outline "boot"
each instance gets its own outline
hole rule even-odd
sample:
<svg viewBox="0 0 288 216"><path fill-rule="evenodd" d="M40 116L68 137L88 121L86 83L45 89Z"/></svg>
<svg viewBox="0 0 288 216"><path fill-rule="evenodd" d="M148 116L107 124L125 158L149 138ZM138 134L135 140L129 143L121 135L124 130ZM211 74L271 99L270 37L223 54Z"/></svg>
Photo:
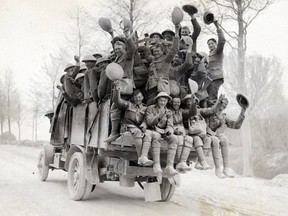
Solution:
<svg viewBox="0 0 288 216"><path fill-rule="evenodd" d="M215 174L218 178L223 179L221 178L225 178L225 176L222 171L221 166L221 161L220 154L219 145L215 145L217 146L212 146L212 154L215 167Z"/></svg>
<svg viewBox="0 0 288 216"><path fill-rule="evenodd" d="M177 164L176 169L178 171L191 171L191 167L189 167L186 163L187 160L189 156L191 148L190 148L186 146L184 148L183 146L182 156L181 154L180 162Z"/></svg>
<svg viewBox="0 0 288 216"><path fill-rule="evenodd" d="M199 170L203 170L203 168L199 161L199 158L197 158L197 162L195 164L194 168Z"/></svg>
<svg viewBox="0 0 288 216"><path fill-rule="evenodd" d="M162 174L162 170L160 164L160 147L154 147L152 148L153 162L153 168L154 174L155 172L158 176L158 174Z"/></svg>
<svg viewBox="0 0 288 216"><path fill-rule="evenodd" d="M141 155L138 160L138 164L144 166L151 166L153 163L153 161L148 159L148 152L150 147L150 143L148 142L143 142L142 151L141 150Z"/></svg>
<svg viewBox="0 0 288 216"><path fill-rule="evenodd" d="M198 156L198 160L204 170L210 169L210 167L208 163L206 162L205 157L203 150L204 149L200 146L201 147L197 147L196 150Z"/></svg>
<svg viewBox="0 0 288 216"><path fill-rule="evenodd" d="M178 145L177 147L176 154L176 158L178 162L180 162L180 158L182 153L183 147L183 145Z"/></svg>
<svg viewBox="0 0 288 216"><path fill-rule="evenodd" d="M221 150L223 161L223 168L224 166L223 172L226 177L233 178L235 177L232 173L231 169L229 167L229 156L228 143L227 145L223 145L221 146Z"/></svg>
<svg viewBox="0 0 288 216"><path fill-rule="evenodd" d="M119 132L120 120L116 119L118 120L113 120L111 121L112 127L110 136L103 142L105 142L109 143L114 141L120 136Z"/></svg>
<svg viewBox="0 0 288 216"><path fill-rule="evenodd" d="M178 174L178 172L174 169L173 164L174 166L174 161L176 153L176 149L169 149L168 147L167 160L167 164L165 170L163 171L169 175L174 176Z"/></svg>

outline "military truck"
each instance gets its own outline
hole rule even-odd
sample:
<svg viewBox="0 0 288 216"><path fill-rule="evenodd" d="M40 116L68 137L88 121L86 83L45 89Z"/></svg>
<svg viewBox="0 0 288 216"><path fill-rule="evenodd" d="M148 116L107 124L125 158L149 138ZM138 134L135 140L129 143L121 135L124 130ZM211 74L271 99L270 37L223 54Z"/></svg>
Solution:
<svg viewBox="0 0 288 216"><path fill-rule="evenodd" d="M180 175L170 176L164 173L161 181L154 172L152 167L144 167L137 164L138 157L134 143L134 139L129 133L125 132L117 139L110 143L103 142L108 137L110 128L109 115L111 102L109 99L98 105L94 102L87 104L79 104L73 107L60 95L58 99L58 103L52 119L50 131L51 135L51 140L49 145L45 145L39 156L38 164L38 168L40 180L44 181L47 179L49 171L58 170L63 170L67 172L67 183L68 189L71 199L76 200L82 200L87 199L97 184L103 183L109 181L119 181L120 186L125 187L134 187L136 182L144 191L146 201L153 201L157 200L168 201L173 195L176 187L180 185ZM161 168L166 166L167 142L163 140L161 142ZM195 151L191 151L188 161L194 160L197 157Z"/></svg>

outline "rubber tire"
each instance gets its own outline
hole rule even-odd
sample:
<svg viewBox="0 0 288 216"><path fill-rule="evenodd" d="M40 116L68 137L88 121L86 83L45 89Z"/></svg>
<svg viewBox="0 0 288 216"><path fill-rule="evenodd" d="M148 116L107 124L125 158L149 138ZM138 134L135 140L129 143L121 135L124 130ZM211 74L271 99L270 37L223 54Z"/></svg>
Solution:
<svg viewBox="0 0 288 216"><path fill-rule="evenodd" d="M72 156L69 162L68 170L67 183L69 194L72 200L78 201L83 199L87 199L89 196L92 190L92 184L91 184L86 180L85 175L84 157L82 153L78 152L75 152ZM75 187L73 183L77 183L78 185L76 186ZM77 177L77 179L74 178Z"/></svg>
<svg viewBox="0 0 288 216"><path fill-rule="evenodd" d="M171 184L167 178L163 178L162 181L161 185L160 183L160 188L162 201L169 201L172 197L174 194L175 190L175 186Z"/></svg>
<svg viewBox="0 0 288 216"><path fill-rule="evenodd" d="M38 166L38 171L39 179L42 181L46 181L46 180L48 177L49 172L49 168L46 164L45 166L45 151L43 150L41 150L39 154L37 168Z"/></svg>

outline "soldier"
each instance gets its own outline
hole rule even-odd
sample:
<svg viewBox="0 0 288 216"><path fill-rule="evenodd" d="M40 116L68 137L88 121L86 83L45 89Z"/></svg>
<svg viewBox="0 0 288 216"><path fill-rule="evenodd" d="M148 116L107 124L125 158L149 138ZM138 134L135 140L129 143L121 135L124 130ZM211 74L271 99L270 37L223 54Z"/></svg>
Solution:
<svg viewBox="0 0 288 216"><path fill-rule="evenodd" d="M67 73L64 75L63 86L63 91L65 91L69 97L69 100L67 97L67 102L74 106L75 106L80 103L83 99L83 95L81 95L81 90L79 93L79 89L75 86L75 78L79 72L80 66L79 56L74 56L74 58L76 62L76 66L71 64L68 64L63 71Z"/></svg>
<svg viewBox="0 0 288 216"><path fill-rule="evenodd" d="M156 104L152 105L147 108L145 121L147 125L147 129L145 133L145 137L143 139L143 144L146 142L152 144L153 166L153 171L158 175L162 175L162 170L160 164L160 141L159 143L161 137L168 142L167 163L166 167L164 172L172 176L173 176L179 173L173 168L176 153L177 143L177 139L174 134L173 123L173 116L171 111L166 106L167 102L171 100L171 97L165 92L160 92L155 98Z"/></svg>
<svg viewBox="0 0 288 216"><path fill-rule="evenodd" d="M106 76L105 70L108 64L111 62L110 59L103 57L101 57L97 60L96 65L100 71L100 78L98 87L97 92L98 90L98 95L99 101L100 103L110 98L112 88L112 84L110 79Z"/></svg>
<svg viewBox="0 0 288 216"><path fill-rule="evenodd" d="M192 49L193 43L191 38L188 43L189 43L189 45L186 55L184 63L183 62L184 56L185 56L184 52L178 52L174 57L169 69L169 79L171 80L175 80L177 83L180 89L180 97L183 98L187 95L188 92L187 85L188 78L186 77L187 73L187 72L192 66ZM175 95L176 97L179 95Z"/></svg>
<svg viewBox="0 0 288 216"><path fill-rule="evenodd" d="M246 108L242 106L241 112L238 118L235 122L227 117L226 118L226 114L222 113L226 108L228 104L228 100L224 95L220 95L219 100L218 98L219 104L220 105L216 107L215 113L208 118L207 117L207 122L210 129L212 129L207 132L210 134L217 137L220 141L220 146L222 155L223 163L223 168L224 166L223 172L226 177L230 177L230 178L234 177L229 166L229 152L228 139L225 135L224 132L226 128L239 129L244 121Z"/></svg>
<svg viewBox="0 0 288 216"><path fill-rule="evenodd" d="M132 102L121 99L120 94L120 86L118 81L114 81L115 87L113 93L113 101L117 106L120 109L125 111L121 131L129 131L135 139L135 143L136 149L138 156L138 165L151 166L153 163L153 161L149 160L147 156L150 147L150 143L143 142L144 133L147 125L143 122L144 118L144 115L146 111L147 107L142 104L144 98L142 93L138 90L134 90L132 98Z"/></svg>
<svg viewBox="0 0 288 216"><path fill-rule="evenodd" d="M207 41L208 47L210 51L209 55L208 72L209 76L212 80L212 83L208 86L207 90L208 94L208 107L211 107L216 102L218 95L218 91L220 87L224 82L223 73L223 60L224 56L223 52L224 46L226 41L222 30L221 30L219 26L218 21L214 21L214 25L216 26L218 37L218 44L217 41L213 38L212 38Z"/></svg>
<svg viewBox="0 0 288 216"><path fill-rule="evenodd" d="M129 29L124 29L124 31L123 32L126 38L127 44L125 43L121 40L117 40L114 45L114 51L116 55L115 63L118 63L123 69L124 73L123 78L126 82L130 81L129 85L127 82L128 87L133 88L134 88L135 85L133 79L134 56L137 49L133 41L129 32ZM118 107L114 104L113 103L110 111L111 123L112 127L110 136L104 141L109 143L113 141L119 137L119 131L121 116L121 110L117 108ZM131 93L126 92L122 92L121 97L126 100L127 100L131 97Z"/></svg>
<svg viewBox="0 0 288 216"><path fill-rule="evenodd" d="M186 163L190 153L192 146L193 142L193 138L189 136L186 135L185 129L183 123L183 117L187 117L184 115L187 113L183 113L184 110L180 108L181 101L180 98L173 98L172 101L172 113L173 117L174 133L177 139L177 146L176 157L178 161L178 163L176 167L176 170L183 172L188 171L192 170L191 169ZM189 115L194 115L194 113L190 114L190 112L186 114Z"/></svg>
<svg viewBox="0 0 288 216"><path fill-rule="evenodd" d="M194 14L195 14L195 11L186 11L190 17L191 18L191 22L193 27L193 32L191 36L190 35L190 31L188 27L187 26L183 26L181 29L181 36L189 36L191 37L193 41L193 45L192 49L195 53L197 50L197 39L201 31L201 28ZM196 12L197 14L197 11Z"/></svg>
<svg viewBox="0 0 288 216"><path fill-rule="evenodd" d="M168 29L167 29L163 31L162 34L163 38L167 41L171 41L172 42L175 36L175 34L172 30ZM175 30L176 34L177 36L177 33Z"/></svg>
<svg viewBox="0 0 288 216"><path fill-rule="evenodd" d="M154 47L153 51L153 55L146 59L148 60L146 61L151 62L149 70L149 76L148 81L146 87L148 95L147 104L147 105L151 105L155 102L154 99L157 95L158 93L162 91L167 93L170 94L169 83L169 68L178 48L179 38L179 33L180 25L176 25L178 26L175 26L176 35L173 42L173 46L169 49L168 55L164 55L164 47L160 44L156 44Z"/></svg>
<svg viewBox="0 0 288 216"><path fill-rule="evenodd" d="M95 57L91 55L88 55L83 58L82 62L84 62L87 68L87 71L85 72L84 81L84 101L85 103L89 103L93 101L93 99L96 103L98 102L98 98L97 91L99 79L98 76L98 70L95 66L96 61Z"/></svg>

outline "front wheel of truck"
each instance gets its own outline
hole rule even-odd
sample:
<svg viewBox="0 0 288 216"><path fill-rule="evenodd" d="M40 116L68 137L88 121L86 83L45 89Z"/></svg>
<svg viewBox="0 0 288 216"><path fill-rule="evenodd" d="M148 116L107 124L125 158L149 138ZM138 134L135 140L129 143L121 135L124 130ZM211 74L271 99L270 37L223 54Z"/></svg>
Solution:
<svg viewBox="0 0 288 216"><path fill-rule="evenodd" d="M37 163L39 177L41 181L46 181L46 180L48 177L49 172L49 168L46 164L45 166L45 151L43 150L41 150L39 154L38 163L38 165Z"/></svg>
<svg viewBox="0 0 288 216"><path fill-rule="evenodd" d="M83 154L79 152L75 152L72 156L69 162L68 173L68 177L67 181L68 189L71 199L76 201L88 198L88 197L91 192L92 188L92 184L91 184L86 180L85 175L85 169L84 158Z"/></svg>

